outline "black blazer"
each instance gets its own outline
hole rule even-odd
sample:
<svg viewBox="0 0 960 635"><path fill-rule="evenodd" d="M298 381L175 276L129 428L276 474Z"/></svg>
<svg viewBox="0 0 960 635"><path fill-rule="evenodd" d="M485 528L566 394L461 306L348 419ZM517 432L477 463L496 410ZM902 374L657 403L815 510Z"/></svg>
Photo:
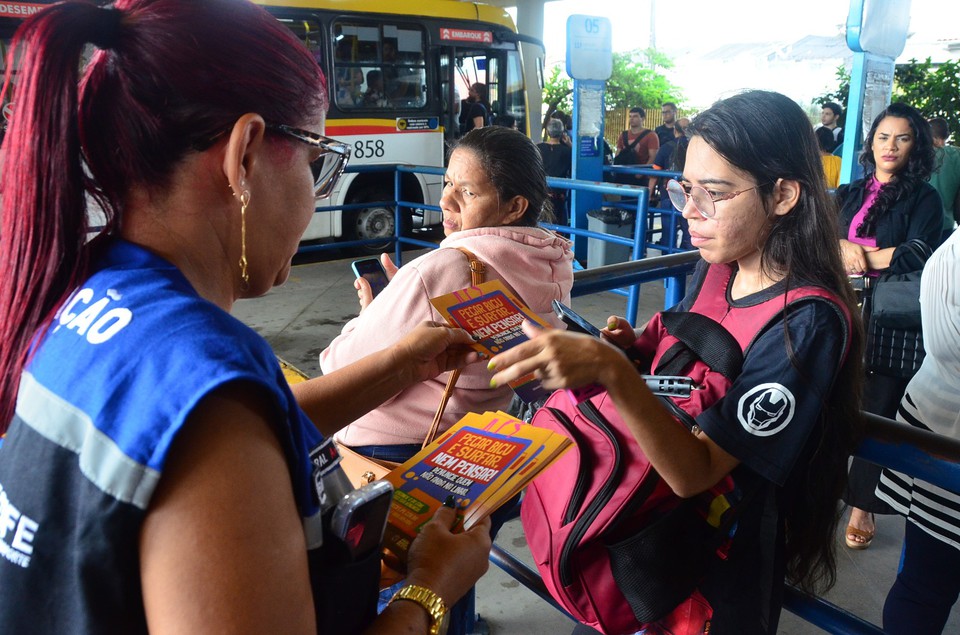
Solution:
<svg viewBox="0 0 960 635"><path fill-rule="evenodd" d="M902 197L878 222L876 228L876 239L878 248L897 247L892 259L897 260L901 249L906 242L912 239L920 239L933 249L939 245L942 228L942 203L936 190L929 183L923 182L918 188ZM841 186L837 190L836 197L840 213L839 226L840 234L838 238L847 239L850 226L853 218L861 208L865 194L866 178Z"/></svg>

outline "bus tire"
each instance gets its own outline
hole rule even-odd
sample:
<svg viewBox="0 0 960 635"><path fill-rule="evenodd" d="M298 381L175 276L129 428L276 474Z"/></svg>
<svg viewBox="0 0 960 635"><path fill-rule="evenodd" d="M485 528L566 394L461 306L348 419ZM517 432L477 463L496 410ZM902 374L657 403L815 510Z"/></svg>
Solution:
<svg viewBox="0 0 960 635"><path fill-rule="evenodd" d="M371 254L377 254L387 250L391 245L391 240L395 234L395 215L394 206L375 204L370 207L344 213L344 236L346 240L383 239L383 242L365 244L357 247L358 251ZM408 215L401 222L401 231L409 232L412 222ZM383 200L388 197L383 197L376 200Z"/></svg>

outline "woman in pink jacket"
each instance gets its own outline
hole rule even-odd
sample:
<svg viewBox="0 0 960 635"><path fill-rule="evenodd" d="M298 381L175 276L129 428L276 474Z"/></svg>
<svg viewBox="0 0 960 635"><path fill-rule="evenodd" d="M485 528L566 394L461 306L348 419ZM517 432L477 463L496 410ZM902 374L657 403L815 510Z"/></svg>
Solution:
<svg viewBox="0 0 960 635"><path fill-rule="evenodd" d="M549 213L549 198L542 163L536 146L520 132L502 127L485 127L469 132L453 149L444 179L441 201L445 238L439 248L412 261L397 270L385 254L382 259L389 273L395 272L386 288L371 302L367 282L357 280L362 310L319 356L323 373L334 371L376 351L388 347L424 320L443 321L428 300L471 285L468 260L456 247L465 247L487 266L486 280L498 279L517 292L524 302L550 323L561 326L550 309L553 300L569 303L572 280L572 254L569 241L536 225ZM367 456L400 462L418 451L432 421L447 380L445 374L410 387L340 431L336 439ZM468 412L502 409L510 403L512 392L509 387L490 388L488 375L480 364L464 369L442 418L442 432Z"/></svg>

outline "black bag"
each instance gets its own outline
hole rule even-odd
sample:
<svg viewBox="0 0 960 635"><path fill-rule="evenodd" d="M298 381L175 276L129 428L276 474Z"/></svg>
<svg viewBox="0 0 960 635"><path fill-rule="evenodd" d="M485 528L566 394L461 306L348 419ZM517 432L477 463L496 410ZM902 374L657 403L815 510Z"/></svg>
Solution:
<svg viewBox="0 0 960 635"><path fill-rule="evenodd" d="M636 165L644 163L640 159L636 150L636 145L652 131L646 130L631 143L627 144L628 134L627 130L622 132L622 143L623 147L617 154L614 159L614 165Z"/></svg>
<svg viewBox="0 0 960 635"><path fill-rule="evenodd" d="M891 264L890 272L873 281L870 292L864 300L863 308L867 331L866 364L867 370L883 375L908 379L917 372L925 356L922 337L920 302L920 282L922 267L933 251L922 241L912 238Z"/></svg>

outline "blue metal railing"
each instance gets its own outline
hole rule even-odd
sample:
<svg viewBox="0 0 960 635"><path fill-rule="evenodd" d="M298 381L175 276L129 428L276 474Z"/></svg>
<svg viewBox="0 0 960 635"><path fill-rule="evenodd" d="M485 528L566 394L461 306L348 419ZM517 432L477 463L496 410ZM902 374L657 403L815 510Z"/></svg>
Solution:
<svg viewBox="0 0 960 635"><path fill-rule="evenodd" d="M864 413L867 424L867 435L857 448L855 455L873 463L887 467L934 484L950 491L960 491L960 441L893 421L870 413ZM642 261L616 264L575 273L574 295L582 295L623 285L659 273L675 273L683 279L682 272L692 267L698 255L694 252L656 257ZM830 633L848 635L883 635L881 628L822 598L805 593L787 584L784 590L784 608L806 621ZM547 602L563 611L551 597L538 573L496 544L489 560Z"/></svg>
<svg viewBox="0 0 960 635"><path fill-rule="evenodd" d="M548 185L554 188L592 192L620 197L619 201L610 202L608 206L630 210L635 216L633 236L629 238L590 230L579 226L574 214L570 226L544 223L543 227L577 238L603 241L628 247L632 261L644 260L648 249L653 248L667 252L681 252L672 243L652 242L654 218L660 216L661 222L660 235L676 236L676 211L672 209L649 208L649 190L645 187L636 187L610 183L589 182L566 179L548 178ZM443 176L444 168L392 164L380 165L347 167L349 172L364 173L394 171L395 200L374 203L368 202L345 205L318 207L317 213L328 213L335 210L351 211L379 204L394 207L395 233L388 239L369 239L326 244L301 246L300 252L312 252L388 242L394 244L395 263L402 264L402 250L405 245L427 248L437 248L435 243L401 235L402 219L408 209L441 211L438 206L404 198L403 174L421 174ZM619 292L627 297L626 318L636 323L639 311L640 283L666 279L669 307L683 296L683 278L690 268L686 263L696 260L695 256L688 257L663 265L663 269L649 270L642 274L625 276L623 284L603 289L595 287L597 278L585 275L583 280L592 279L594 287L584 282L581 293L575 290L575 295L584 295L604 290ZM618 166L615 170L638 174L671 177L677 173L657 171L641 168L624 168Z"/></svg>

